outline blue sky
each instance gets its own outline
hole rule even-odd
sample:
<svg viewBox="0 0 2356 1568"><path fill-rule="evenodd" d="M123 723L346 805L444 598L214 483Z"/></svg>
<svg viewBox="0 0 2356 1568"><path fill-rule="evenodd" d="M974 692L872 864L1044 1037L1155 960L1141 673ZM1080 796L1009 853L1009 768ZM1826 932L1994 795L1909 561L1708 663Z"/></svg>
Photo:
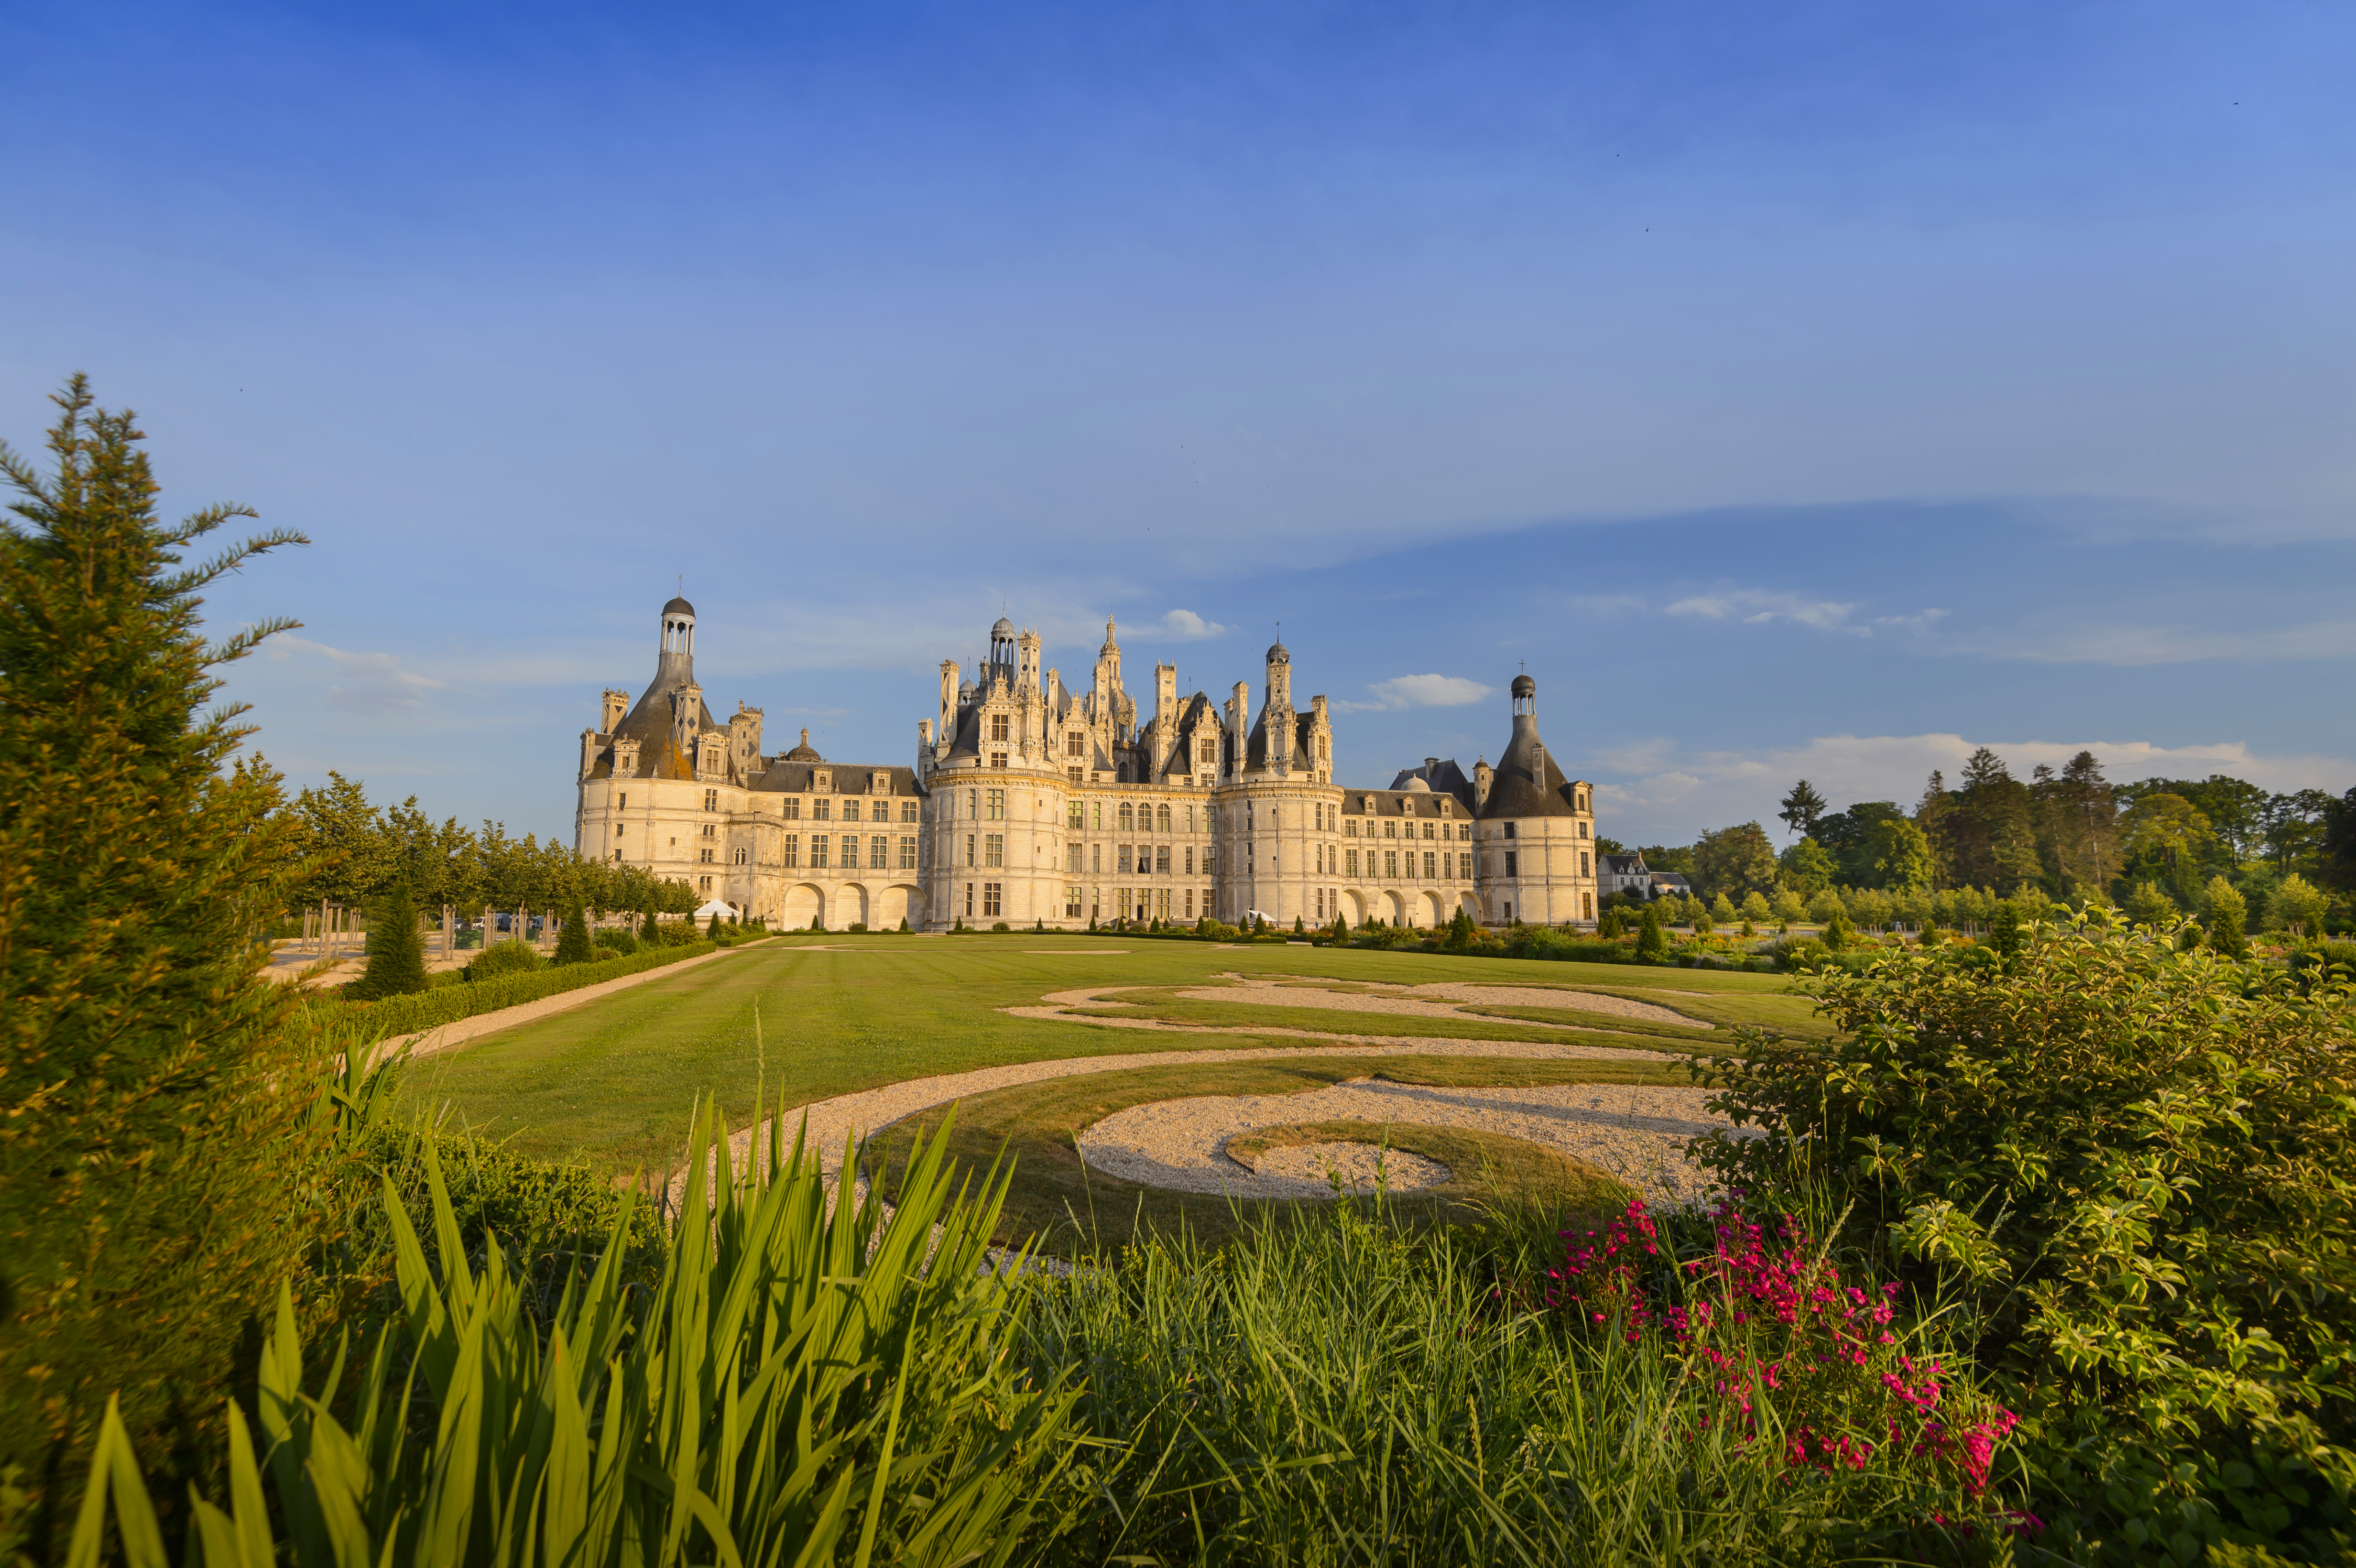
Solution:
<svg viewBox="0 0 2356 1568"><path fill-rule="evenodd" d="M1536 675L1548 743L1599 783L1608 833L1651 842L1759 816L1803 772L1838 801L1898 795L1984 741L2026 766L2092 744L2120 777L2223 769L2276 788L2356 785L2356 14L2338 5L1288 5L16 8L1 20L7 212L0 229L0 436L29 449L68 371L142 412L174 507L233 496L316 539L215 592L220 624L287 612L306 627L236 673L271 759L300 782L335 767L440 812L569 832L575 739L603 688L651 675L655 611L683 575L714 707L748 699L841 760L906 761L941 657L973 658L1001 604L1080 673L1112 613L1141 688L1156 656L1211 690L1251 679L1280 620L1302 687L1339 701L1343 776L1377 784L1425 755L1496 754L1512 673Z"/></svg>

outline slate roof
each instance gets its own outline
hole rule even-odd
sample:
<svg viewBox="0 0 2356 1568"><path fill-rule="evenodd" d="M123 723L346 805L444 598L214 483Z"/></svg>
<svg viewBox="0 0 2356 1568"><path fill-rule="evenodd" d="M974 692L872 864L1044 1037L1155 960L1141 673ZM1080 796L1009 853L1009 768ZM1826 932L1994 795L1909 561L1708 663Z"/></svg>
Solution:
<svg viewBox="0 0 2356 1568"><path fill-rule="evenodd" d="M1428 759L1424 766L1399 771L1389 788L1403 791L1410 779L1421 779L1431 791L1453 795L1468 814L1474 812L1476 794L1472 781L1454 760Z"/></svg>
<svg viewBox="0 0 2356 1568"><path fill-rule="evenodd" d="M1443 792L1425 790L1376 790L1350 787L1344 789L1341 811L1346 816L1435 818L1447 816L1453 820L1471 819L1471 810ZM1450 802L1447 811L1442 810L1442 802Z"/></svg>
<svg viewBox="0 0 2356 1568"><path fill-rule="evenodd" d="M1535 715L1522 714L1514 717L1512 738L1494 770L1490 792L1478 815L1484 820L1576 816L1568 778L1562 773L1538 735Z"/></svg>

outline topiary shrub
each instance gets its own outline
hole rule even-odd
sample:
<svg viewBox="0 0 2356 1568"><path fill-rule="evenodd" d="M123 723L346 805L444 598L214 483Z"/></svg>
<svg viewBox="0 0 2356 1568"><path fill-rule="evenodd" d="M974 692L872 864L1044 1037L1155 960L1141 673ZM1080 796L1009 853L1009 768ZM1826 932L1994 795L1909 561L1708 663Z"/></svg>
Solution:
<svg viewBox="0 0 2356 1568"><path fill-rule="evenodd" d="M848 926L847 931L851 933L867 933L869 927L862 922L856 922Z"/></svg>
<svg viewBox="0 0 2356 1568"><path fill-rule="evenodd" d="M369 933L369 957L363 975L346 987L346 995L355 1000L369 1000L424 990L428 984L422 940L409 889L405 883L396 883L375 914L375 928Z"/></svg>
<svg viewBox="0 0 2356 1568"><path fill-rule="evenodd" d="M576 896L566 910L553 960L559 965L594 961L595 956L585 912L580 901Z"/></svg>
<svg viewBox="0 0 2356 1568"><path fill-rule="evenodd" d="M1639 963L1653 964L1665 963L1668 955L1668 946L1657 908L1648 903L1643 913L1634 951Z"/></svg>
<svg viewBox="0 0 2356 1568"><path fill-rule="evenodd" d="M479 982L508 975L539 970L546 966L540 955L525 942L512 941L497 944L486 949L464 968L469 982Z"/></svg>

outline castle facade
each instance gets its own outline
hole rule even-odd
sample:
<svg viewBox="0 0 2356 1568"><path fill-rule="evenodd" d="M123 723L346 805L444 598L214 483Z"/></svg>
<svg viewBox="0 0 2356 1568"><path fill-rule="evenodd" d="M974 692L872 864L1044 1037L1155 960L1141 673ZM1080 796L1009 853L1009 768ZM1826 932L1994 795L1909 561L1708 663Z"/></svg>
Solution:
<svg viewBox="0 0 2356 1568"><path fill-rule="evenodd" d="M1593 922L1598 892L1591 788L1561 773L1537 732L1535 683L1525 674L1512 682L1512 733L1495 768L1429 759L1378 790L1335 783L1330 705L1321 694L1295 707L1290 651L1269 647L1258 707L1240 680L1219 705L1201 690L1181 699L1174 666L1156 664L1150 714L1123 688L1120 650L1110 621L1084 693L1041 667L1042 640L1001 619L991 631L989 657L970 672L945 660L935 715L918 721L915 766L832 763L802 741L774 757L762 752L762 710L742 705L723 725L707 709L693 673L695 611L679 597L662 609L656 677L633 705L626 689L605 690L598 725L581 735L575 851L688 880L700 894L781 928L1014 927L1086 928L1091 921L1332 923L1439 925L1465 909L1481 923Z"/></svg>

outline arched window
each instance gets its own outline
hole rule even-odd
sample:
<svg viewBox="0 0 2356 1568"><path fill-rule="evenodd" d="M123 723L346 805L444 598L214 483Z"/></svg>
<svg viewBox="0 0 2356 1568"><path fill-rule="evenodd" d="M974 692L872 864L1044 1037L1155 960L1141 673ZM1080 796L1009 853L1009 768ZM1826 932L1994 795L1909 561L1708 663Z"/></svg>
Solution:
<svg viewBox="0 0 2356 1568"><path fill-rule="evenodd" d="M1172 817L1170 806L1166 804L1162 804L1155 808L1155 831L1165 834L1172 832Z"/></svg>
<svg viewBox="0 0 2356 1568"><path fill-rule="evenodd" d="M1132 829L1134 826L1134 816L1132 805L1125 801L1119 805L1119 827L1125 831Z"/></svg>

